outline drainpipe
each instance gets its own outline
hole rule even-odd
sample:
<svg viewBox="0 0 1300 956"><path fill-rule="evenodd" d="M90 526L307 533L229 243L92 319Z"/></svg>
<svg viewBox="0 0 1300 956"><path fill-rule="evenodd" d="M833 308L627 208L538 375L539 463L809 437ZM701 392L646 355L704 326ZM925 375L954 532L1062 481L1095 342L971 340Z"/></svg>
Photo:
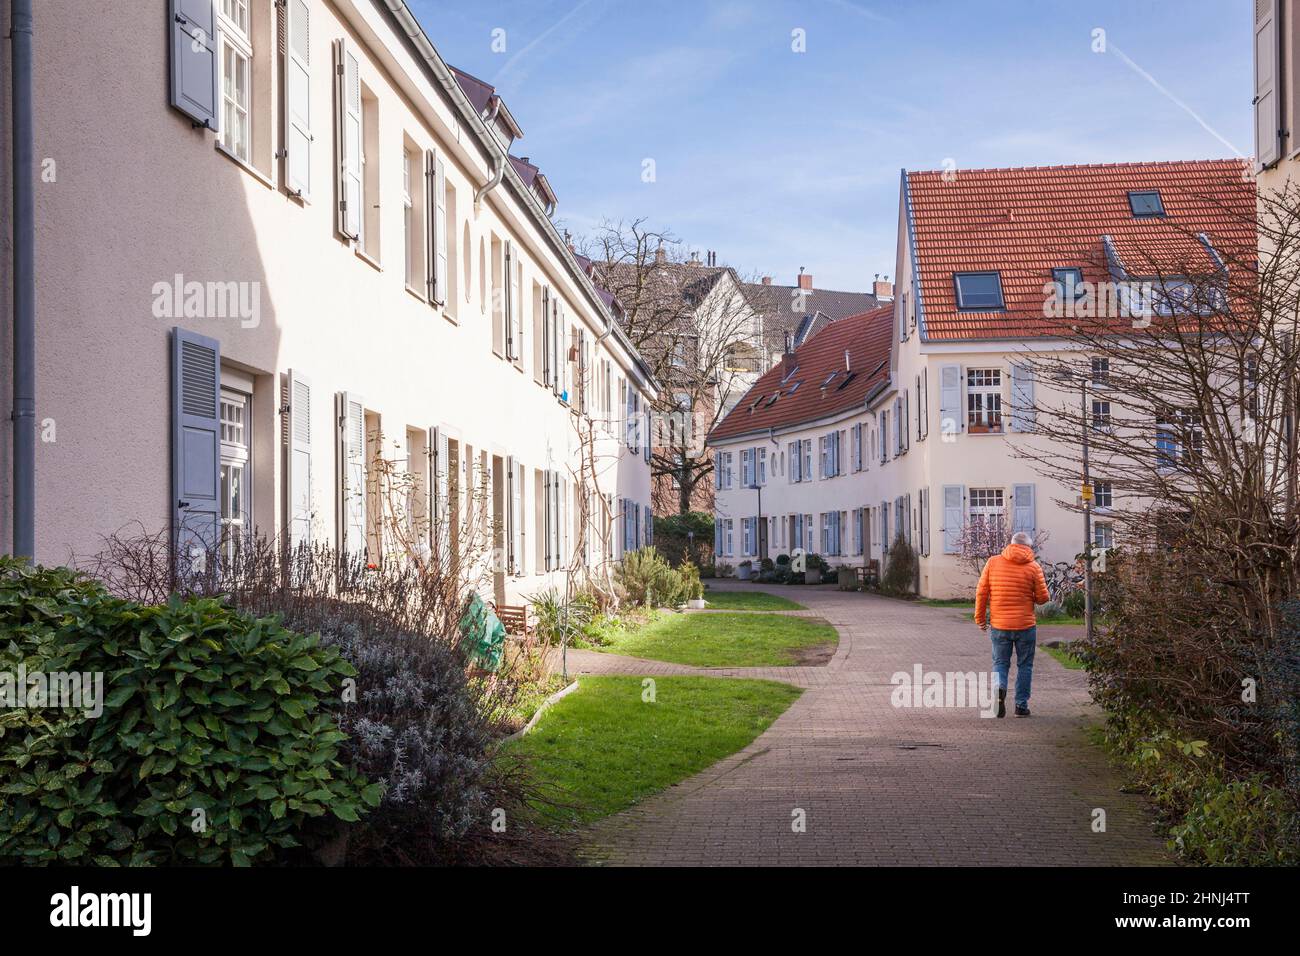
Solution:
<svg viewBox="0 0 1300 956"><path fill-rule="evenodd" d="M11 0L11 77L13 212L13 412L13 556L33 559L35 555L35 233L34 225L32 52L33 36L32 0Z"/></svg>

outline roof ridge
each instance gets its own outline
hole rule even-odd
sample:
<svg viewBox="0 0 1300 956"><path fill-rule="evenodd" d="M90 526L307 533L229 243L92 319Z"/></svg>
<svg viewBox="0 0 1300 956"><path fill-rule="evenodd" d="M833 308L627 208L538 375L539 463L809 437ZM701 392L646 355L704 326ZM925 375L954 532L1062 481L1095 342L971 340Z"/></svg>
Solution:
<svg viewBox="0 0 1300 956"><path fill-rule="evenodd" d="M1019 166L962 168L953 170L931 169L904 169L905 173L909 176L921 174L956 175L975 173L999 173L1056 170L1095 169L1114 169L1138 167L1159 167L1184 166L1198 164L1220 164L1240 166L1250 160L1247 158L1206 158L1202 159L1160 160L1101 163L1071 163Z"/></svg>

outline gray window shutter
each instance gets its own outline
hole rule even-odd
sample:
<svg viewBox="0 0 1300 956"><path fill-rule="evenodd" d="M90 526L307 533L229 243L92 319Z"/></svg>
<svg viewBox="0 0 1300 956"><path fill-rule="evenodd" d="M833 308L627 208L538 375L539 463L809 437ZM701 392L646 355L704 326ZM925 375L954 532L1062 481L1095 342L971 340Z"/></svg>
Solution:
<svg viewBox="0 0 1300 956"><path fill-rule="evenodd" d="M906 431L906 422L902 412L902 402L901 397L896 397L893 403L893 420L895 425L894 431L893 453L895 457L901 453L903 446L903 437Z"/></svg>
<svg viewBox="0 0 1300 956"><path fill-rule="evenodd" d="M313 138L311 126L310 63L310 7L307 0L289 0L285 7L287 22L287 43L284 64L285 72L286 104L284 128L285 168L288 189L305 198L310 196L311 188L311 145Z"/></svg>
<svg viewBox="0 0 1300 956"><path fill-rule="evenodd" d="M557 395L561 395L563 391L563 370L561 346L562 340L562 325L558 297L553 296L551 300L551 371L553 392Z"/></svg>
<svg viewBox="0 0 1300 956"><path fill-rule="evenodd" d="M550 287L542 287L542 337L540 345L542 360L542 384L548 387L552 385L552 377L551 366L552 362L551 333Z"/></svg>
<svg viewBox="0 0 1300 956"><path fill-rule="evenodd" d="M1263 169L1277 162L1281 156L1281 117L1278 90L1280 72L1281 48L1277 26L1277 0L1255 0L1255 19L1254 74L1255 86L1254 109L1257 169Z"/></svg>
<svg viewBox="0 0 1300 956"><path fill-rule="evenodd" d="M964 522L964 486L944 485L943 490L943 510L944 554L955 554L960 552L960 540Z"/></svg>
<svg viewBox="0 0 1300 956"><path fill-rule="evenodd" d="M190 118L194 124L215 131L217 127L218 84L217 61L217 36L214 0L169 0L170 66L171 105Z"/></svg>
<svg viewBox="0 0 1300 956"><path fill-rule="evenodd" d="M338 510L339 549L341 553L354 556L363 556L366 550L365 439L364 400L354 392L340 392L337 397L338 445L339 449Z"/></svg>
<svg viewBox="0 0 1300 956"><path fill-rule="evenodd" d="M940 370L941 379L940 388L940 396L941 434L956 434L963 430L963 418L961 407L961 369L959 365L943 365Z"/></svg>
<svg viewBox="0 0 1300 956"><path fill-rule="evenodd" d="M287 537L291 550L310 545L313 519L312 498L311 386L309 380L298 370L290 369L287 375L287 407L285 427L285 472Z"/></svg>
<svg viewBox="0 0 1300 956"><path fill-rule="evenodd" d="M516 356L514 335L515 331L514 316L514 267L513 244L509 239L504 242L503 262L504 270L502 289L502 314L501 318L504 328L505 358L512 361Z"/></svg>
<svg viewBox="0 0 1300 956"><path fill-rule="evenodd" d="M922 439L928 437L928 412L929 408L928 399L928 366L923 368L918 390L920 405L918 413L918 418L920 425L920 434Z"/></svg>
<svg viewBox="0 0 1300 956"><path fill-rule="evenodd" d="M643 445L643 451L644 459L647 464L651 462L652 452L651 429L652 429L652 416L647 403L647 409L644 415L645 429L645 433Z"/></svg>
<svg viewBox="0 0 1300 956"><path fill-rule="evenodd" d="M220 376L220 347L217 340L174 327L172 338L172 448L173 536L177 574L183 577L204 572L220 541L220 433L219 410Z"/></svg>
<svg viewBox="0 0 1300 956"><path fill-rule="evenodd" d="M910 393L904 390L902 397L902 417L900 420L900 441L904 451L910 448L911 433L910 426L911 419L910 400Z"/></svg>
<svg viewBox="0 0 1300 956"><path fill-rule="evenodd" d="M440 306L446 305L448 292L448 231L451 227L447 220L446 199L445 163L435 150L427 150L425 154L426 200L426 280L428 295L431 303Z"/></svg>
<svg viewBox="0 0 1300 956"><path fill-rule="evenodd" d="M1034 535L1036 531L1035 492L1035 484L1017 484L1013 486L1013 533L1022 531Z"/></svg>
<svg viewBox="0 0 1300 956"><path fill-rule="evenodd" d="M551 487L552 475L551 470L543 470L543 499L541 503L543 516L544 560L544 570L551 571L553 560L552 539Z"/></svg>
<svg viewBox="0 0 1300 956"><path fill-rule="evenodd" d="M516 505L517 481L513 456L507 456L505 466L506 531L505 535L507 548L505 568L509 574L516 574L519 551L517 546L518 520L519 516Z"/></svg>
<svg viewBox="0 0 1300 956"><path fill-rule="evenodd" d="M1034 405L1034 371L1032 367L1013 364L1010 369L1011 387L1010 391L1011 413L1009 417L1009 427L1012 432L1033 432L1036 421L1036 413Z"/></svg>
<svg viewBox="0 0 1300 956"><path fill-rule="evenodd" d="M346 39L335 40L336 142L338 165L336 190L338 206L337 230L352 241L360 238L362 197L361 160L362 138L359 62L352 52Z"/></svg>
<svg viewBox="0 0 1300 956"><path fill-rule="evenodd" d="M889 515L889 501L882 501L880 507L882 546L882 552L887 553L892 543L889 531L890 524Z"/></svg>

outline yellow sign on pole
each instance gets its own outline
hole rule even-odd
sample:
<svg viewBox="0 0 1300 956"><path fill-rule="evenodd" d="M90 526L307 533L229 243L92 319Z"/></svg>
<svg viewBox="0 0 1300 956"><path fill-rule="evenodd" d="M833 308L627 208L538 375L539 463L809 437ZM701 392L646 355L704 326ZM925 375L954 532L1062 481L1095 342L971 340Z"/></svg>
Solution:
<svg viewBox="0 0 1300 956"><path fill-rule="evenodd" d="M1093 486L1089 484L1085 484L1081 486L1081 497L1084 502L1089 502L1093 500Z"/></svg>

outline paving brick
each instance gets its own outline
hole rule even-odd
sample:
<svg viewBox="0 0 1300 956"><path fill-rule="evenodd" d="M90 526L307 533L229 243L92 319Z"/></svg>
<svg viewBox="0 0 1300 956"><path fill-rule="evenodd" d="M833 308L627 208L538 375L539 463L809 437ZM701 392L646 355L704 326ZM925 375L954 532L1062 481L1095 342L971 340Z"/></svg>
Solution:
<svg viewBox="0 0 1300 956"><path fill-rule="evenodd" d="M926 671L989 671L989 638L956 611L827 588L764 586L764 590L786 594L811 609L793 614L823 616L837 628L841 641L832 661L821 667L702 668L571 650L568 665L573 674L702 675L775 679L805 688L804 694L747 748L652 798L596 824L586 836L584 854L590 862L614 865L1155 865L1171 863L1140 796L1120 793L1117 776L1083 730L1102 718L1088 697L1084 672L1068 670L1044 652L1036 655L1031 719L988 719L972 708L894 708L890 676L920 663ZM1106 831L1092 832L1093 808L1106 811ZM806 832L792 832L792 811L804 810Z"/></svg>

